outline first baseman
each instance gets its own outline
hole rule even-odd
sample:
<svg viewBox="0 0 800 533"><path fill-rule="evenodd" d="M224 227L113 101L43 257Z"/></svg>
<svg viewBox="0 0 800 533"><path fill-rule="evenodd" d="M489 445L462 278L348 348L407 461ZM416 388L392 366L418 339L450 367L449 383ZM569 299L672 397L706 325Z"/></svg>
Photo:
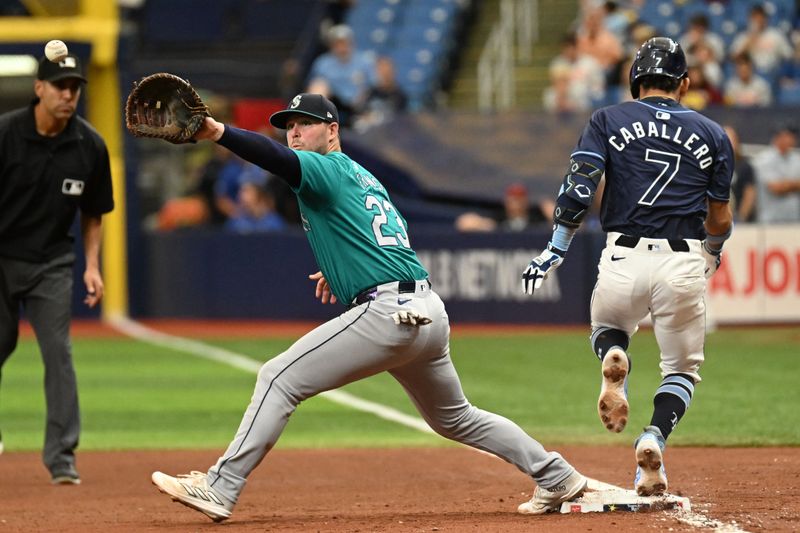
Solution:
<svg viewBox="0 0 800 533"><path fill-rule="evenodd" d="M608 239L598 266L599 273L591 301L592 347L601 362L602 384L597 411L605 428L616 433L623 430L628 419L627 383L632 364L626 351L641 319L650 314L660 351L662 381L656 391L651 421L634 443L637 468L634 484L639 495L657 495L667 491L667 479L663 462L664 443L690 405L704 357L706 279L715 272L720 262L722 246L732 233L732 215L728 204L734 161L732 147L721 126L679 104L688 87L686 57L676 41L659 36L642 44L631 67L630 88L634 100L595 111L573 152L556 204L554 232L546 250L531 262L523 274L523 290L530 294L540 287L545 277L561 264L576 231L590 206L603 173L605 178L600 218Z"/></svg>
<svg viewBox="0 0 800 533"><path fill-rule="evenodd" d="M224 454L208 471L173 477L155 471L152 483L175 500L220 521L229 517L249 476L276 443L291 414L302 401L317 394L387 370L403 387L423 418L438 434L501 457L532 478L538 485L531 500L519 506L518 512L539 515L584 492L587 480L556 452L549 452L512 421L472 406L467 400L450 356L448 314L412 248L406 223L378 179L340 150L338 109L328 100L319 94L299 94L287 108L270 116L271 125L285 130L288 148L266 137L207 119L195 138L211 140L284 179L297 195L304 229L321 272L310 276L317 282L316 293L323 303L339 301L347 307L342 314L316 328L261 368L252 399L235 436Z"/></svg>

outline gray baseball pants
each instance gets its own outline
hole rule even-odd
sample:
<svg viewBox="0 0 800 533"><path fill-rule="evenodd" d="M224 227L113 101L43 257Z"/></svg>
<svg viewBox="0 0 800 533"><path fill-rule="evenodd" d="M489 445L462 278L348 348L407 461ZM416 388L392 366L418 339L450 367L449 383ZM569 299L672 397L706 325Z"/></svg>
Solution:
<svg viewBox="0 0 800 533"><path fill-rule="evenodd" d="M78 444L80 429L80 420L76 377L73 365L69 332L71 317L74 254L70 253L45 263L33 263L0 257L0 283L4 282L0 314L0 369L16 348L18 336L20 303L24 308L25 314L33 328L38 342L45 369L44 375L47 416L43 454L44 463L53 475L65 474L74 471L74 451Z"/></svg>
<svg viewBox="0 0 800 533"><path fill-rule="evenodd" d="M397 282L380 285L374 300L355 306L303 336L286 351L263 365L258 375L254 393L234 438L224 454L208 472L208 483L221 495L235 504L247 478L276 443L294 409L304 400L324 391L333 389L387 370L404 388L421 415L435 431L445 437L494 454L513 464L545 488L554 487L575 471L558 453L546 451L543 446L510 420L472 406L465 397L449 351L449 321L443 302L426 281L417 281L415 293L399 294ZM433 320L431 324L419 327L402 324L396 325L390 315L403 308L411 308Z"/></svg>

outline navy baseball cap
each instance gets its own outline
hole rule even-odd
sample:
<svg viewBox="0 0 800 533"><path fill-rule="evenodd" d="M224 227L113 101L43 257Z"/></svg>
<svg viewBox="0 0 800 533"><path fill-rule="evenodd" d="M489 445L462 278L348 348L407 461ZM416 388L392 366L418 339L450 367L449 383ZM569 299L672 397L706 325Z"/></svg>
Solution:
<svg viewBox="0 0 800 533"><path fill-rule="evenodd" d="M73 54L69 54L64 59L59 62L53 62L44 57L40 58L37 74L37 79L52 82L68 78L76 78L85 83L88 81L83 74L79 58Z"/></svg>
<svg viewBox="0 0 800 533"><path fill-rule="evenodd" d="M328 123L339 122L338 112L336 106L329 100L321 94L301 93L294 97L287 108L271 115L269 119L270 124L276 128L285 129L288 117L293 114L302 114L314 117Z"/></svg>

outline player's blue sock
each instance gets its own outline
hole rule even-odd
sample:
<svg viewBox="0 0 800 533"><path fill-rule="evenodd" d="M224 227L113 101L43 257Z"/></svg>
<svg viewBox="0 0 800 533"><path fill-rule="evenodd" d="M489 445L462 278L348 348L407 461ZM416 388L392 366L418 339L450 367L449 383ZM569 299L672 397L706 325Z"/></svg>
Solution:
<svg viewBox="0 0 800 533"><path fill-rule="evenodd" d="M651 420L651 425L657 426L661 431L665 440L683 416L690 405L694 390L694 380L686 374L670 374L663 379L654 397L654 410Z"/></svg>

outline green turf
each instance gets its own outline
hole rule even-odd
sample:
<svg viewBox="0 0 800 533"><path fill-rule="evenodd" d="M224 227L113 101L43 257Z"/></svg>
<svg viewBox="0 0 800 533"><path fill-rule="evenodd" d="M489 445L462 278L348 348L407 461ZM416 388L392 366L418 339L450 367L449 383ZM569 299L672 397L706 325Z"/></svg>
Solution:
<svg viewBox="0 0 800 533"><path fill-rule="evenodd" d="M223 448L233 435L252 392L256 375L173 351L126 339L75 339L74 344L83 420L81 449ZM453 339L452 354L468 397L477 406L510 417L548 446L571 443L630 444L638 428L649 422L652 395L659 382L657 349L652 332L645 330L635 336L630 350L634 363L629 389L632 411L629 429L619 435L606 434L596 417L595 405L599 384L598 363L589 350L586 332L559 332L488 337L463 335ZM669 441L675 445L800 445L800 418L795 410L800 403L798 346L800 335L792 328L725 329L707 336L706 361L691 409ZM446 441L316 397L304 403L293 416L278 447L321 447L447 445ZM44 425L43 372L36 343L25 339L3 369L3 381L0 396L0 424L7 450L40 450ZM409 414L416 414L400 386L385 374L346 386L345 390L363 398L390 406ZM263 361L285 349L294 339L216 341L212 343Z"/></svg>

